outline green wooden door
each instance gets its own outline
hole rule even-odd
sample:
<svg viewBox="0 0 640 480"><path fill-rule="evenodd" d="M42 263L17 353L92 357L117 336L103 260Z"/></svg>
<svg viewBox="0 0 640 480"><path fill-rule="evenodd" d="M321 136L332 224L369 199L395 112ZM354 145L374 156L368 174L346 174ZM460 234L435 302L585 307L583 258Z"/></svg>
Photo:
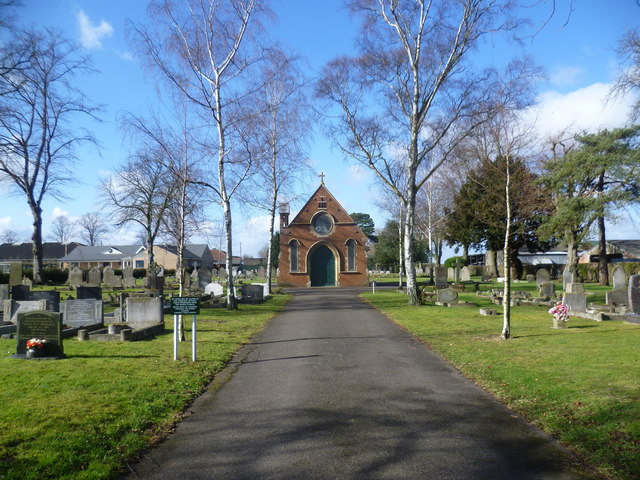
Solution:
<svg viewBox="0 0 640 480"><path fill-rule="evenodd" d="M325 246L320 246L313 252L311 260L311 286L335 286L335 258L331 250Z"/></svg>

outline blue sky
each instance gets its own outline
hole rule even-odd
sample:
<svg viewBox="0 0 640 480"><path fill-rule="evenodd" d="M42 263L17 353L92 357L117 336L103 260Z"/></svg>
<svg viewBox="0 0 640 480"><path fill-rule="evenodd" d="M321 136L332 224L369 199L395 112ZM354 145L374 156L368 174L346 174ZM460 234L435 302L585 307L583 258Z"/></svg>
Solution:
<svg viewBox="0 0 640 480"><path fill-rule="evenodd" d="M539 84L538 129L543 136L569 126L578 131L620 126L626 123L631 97L604 105L603 100L616 73L618 63L614 50L616 43L625 31L640 24L640 8L635 0L575 0L572 13L568 9L569 1L557 0L557 12L537 34L518 43L498 35L487 39L476 54L479 64L500 66L514 56L529 55L546 70L547 80ZM131 147L124 141L118 118L126 111L141 114L158 100L153 78L147 76L136 59L126 36L126 22L144 22L147 2L114 0L25 0L25 7L19 10L21 22L56 27L81 44L84 52L91 57L97 72L80 79L80 85L93 101L103 105L102 122L89 125L100 144L100 148L83 148L81 161L75 170L80 183L70 189L70 199L64 202L50 198L44 202L44 230L46 239L51 219L63 214L73 220L85 213L103 210L95 189L101 178L126 159ZM270 28L272 37L290 47L305 59L309 77L315 76L326 62L338 55L353 53L358 21L350 17L341 0L273 0L276 21ZM371 174L347 162L317 127L309 154L314 170L326 172L325 183L347 210L371 213L378 227L383 226L388 216L373 205L378 194ZM246 212L236 208L234 216L235 228L234 253L238 253L241 242L243 254L256 254L266 243L266 218L259 212ZM21 240L30 238L31 217L24 198L4 194L0 199L0 231L8 228L18 231ZM640 238L640 225L634 225L623 212L616 225L609 225L610 238ZM530 1L534 6L525 12L539 28L550 12L550 2ZM138 237L132 228L111 233L107 241L114 244L134 242ZM211 221L217 221L222 214L213 207L210 212ZM309 184L309 194L314 191L320 179L312 178ZM209 238L210 246L217 246L217 240Z"/></svg>

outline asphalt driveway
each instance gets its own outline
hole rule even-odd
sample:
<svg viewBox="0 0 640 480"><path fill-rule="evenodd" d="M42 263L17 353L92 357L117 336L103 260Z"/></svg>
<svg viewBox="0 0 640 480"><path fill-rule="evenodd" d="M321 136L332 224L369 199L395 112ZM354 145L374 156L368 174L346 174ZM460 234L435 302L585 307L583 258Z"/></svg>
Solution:
<svg viewBox="0 0 640 480"><path fill-rule="evenodd" d="M580 479L567 468L567 455L551 440L504 407L372 307L357 298L358 289L314 288L294 290L295 298L238 356L230 368L231 378L219 388L211 388L190 408L194 413L184 420L167 440L152 450L136 465L129 479L493 479Z"/></svg>

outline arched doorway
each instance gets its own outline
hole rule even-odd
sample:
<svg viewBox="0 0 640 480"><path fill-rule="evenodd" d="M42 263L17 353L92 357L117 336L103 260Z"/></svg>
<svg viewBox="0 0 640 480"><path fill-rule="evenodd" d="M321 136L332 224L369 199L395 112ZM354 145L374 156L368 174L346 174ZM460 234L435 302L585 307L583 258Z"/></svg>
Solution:
<svg viewBox="0 0 640 480"><path fill-rule="evenodd" d="M310 260L311 280L311 286L335 286L336 282L335 259L333 252L328 247L321 245L313 252Z"/></svg>

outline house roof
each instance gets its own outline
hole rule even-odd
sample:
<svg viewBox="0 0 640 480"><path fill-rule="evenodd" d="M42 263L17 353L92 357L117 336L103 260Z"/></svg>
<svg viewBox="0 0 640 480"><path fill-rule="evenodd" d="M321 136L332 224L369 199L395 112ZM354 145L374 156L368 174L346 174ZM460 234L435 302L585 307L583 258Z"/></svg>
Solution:
<svg viewBox="0 0 640 480"><path fill-rule="evenodd" d="M190 244L184 246L183 255L185 259L202 259L209 246L205 244ZM157 248L161 248L171 253L176 255L178 254L176 245L166 245L156 245Z"/></svg>
<svg viewBox="0 0 640 480"><path fill-rule="evenodd" d="M621 253L627 258L640 258L640 240L607 240L608 244L616 249Z"/></svg>
<svg viewBox="0 0 640 480"><path fill-rule="evenodd" d="M69 254L60 260L67 262L95 261L116 261L136 257L142 252L146 251L146 247L142 245L109 245L105 246L80 246L76 248Z"/></svg>
<svg viewBox="0 0 640 480"><path fill-rule="evenodd" d="M4 243L0 245L0 259L11 261L29 261L33 260L32 246L32 242L25 242L23 243ZM43 260L54 260L59 261L63 257L76 249L81 244L74 242L65 243L55 242L43 242Z"/></svg>
<svg viewBox="0 0 640 480"><path fill-rule="evenodd" d="M213 248L210 250L214 260L215 261L217 262L225 260L227 256L226 252Z"/></svg>

